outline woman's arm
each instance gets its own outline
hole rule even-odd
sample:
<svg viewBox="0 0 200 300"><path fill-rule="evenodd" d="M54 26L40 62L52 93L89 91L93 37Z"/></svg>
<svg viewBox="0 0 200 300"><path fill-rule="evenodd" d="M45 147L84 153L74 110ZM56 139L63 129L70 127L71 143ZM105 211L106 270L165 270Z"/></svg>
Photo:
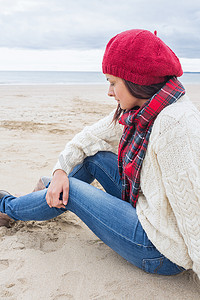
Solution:
<svg viewBox="0 0 200 300"><path fill-rule="evenodd" d="M47 202L50 207L55 207L60 208L67 204L68 200L69 188L69 184L68 175L75 166L83 161L85 157L93 155L99 151L111 151L115 152L122 133L122 129L118 122L115 126L112 122L114 111L106 117L94 124L86 127L79 133L67 144L65 148L60 154L59 159L56 165L53 170L53 177L50 185L48 189L46 198ZM63 193L63 199L61 202L59 199L60 193Z"/></svg>
<svg viewBox="0 0 200 300"><path fill-rule="evenodd" d="M166 194L177 221L178 228L182 236L187 247L189 256L193 262L193 269L198 275L200 278L200 122L198 113L196 116L191 114L184 117L171 126L170 130L164 132L157 141L155 148L158 162L162 176L163 183L165 188Z"/></svg>
<svg viewBox="0 0 200 300"><path fill-rule="evenodd" d="M53 170L53 174L58 168L62 170L67 174L69 174L75 166L83 161L85 157L90 156L95 154L99 151L109 151L116 152L117 147L119 142L119 140L122 134L122 126L117 123L115 126L112 122L114 111L107 116L94 124L90 126L85 127L80 133L76 134L72 140L66 144L65 149L60 153L58 161Z"/></svg>

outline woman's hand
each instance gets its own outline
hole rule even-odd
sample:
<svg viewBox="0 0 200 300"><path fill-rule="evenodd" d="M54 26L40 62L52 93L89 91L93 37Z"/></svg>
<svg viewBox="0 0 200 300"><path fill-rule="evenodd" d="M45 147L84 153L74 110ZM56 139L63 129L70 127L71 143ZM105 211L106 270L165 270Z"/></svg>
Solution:
<svg viewBox="0 0 200 300"><path fill-rule="evenodd" d="M67 175L64 171L59 169L60 170L56 170L53 176L53 178L48 188L46 199L47 203L49 206L50 207L65 208L65 204L66 206L68 202L69 188L69 180ZM58 199L60 198L60 193L63 193L62 200Z"/></svg>

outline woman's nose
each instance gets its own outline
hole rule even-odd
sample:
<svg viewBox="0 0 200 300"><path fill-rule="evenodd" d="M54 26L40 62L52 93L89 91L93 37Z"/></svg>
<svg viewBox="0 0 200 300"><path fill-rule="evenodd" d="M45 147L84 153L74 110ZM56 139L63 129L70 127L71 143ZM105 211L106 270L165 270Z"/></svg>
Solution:
<svg viewBox="0 0 200 300"><path fill-rule="evenodd" d="M108 94L108 96L113 97L114 97L114 92L112 87L109 87Z"/></svg>

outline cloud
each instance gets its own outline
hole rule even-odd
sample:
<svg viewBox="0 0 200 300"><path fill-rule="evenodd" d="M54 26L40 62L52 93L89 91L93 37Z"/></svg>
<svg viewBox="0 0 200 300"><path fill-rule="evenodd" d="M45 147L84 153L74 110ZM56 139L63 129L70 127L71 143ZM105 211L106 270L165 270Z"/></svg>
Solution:
<svg viewBox="0 0 200 300"><path fill-rule="evenodd" d="M75 50L103 49L110 38L114 35L121 31L133 28L144 28L152 31L156 29L160 37L181 57L200 57L200 0L186 1L179 0L177 1L170 0L166 1L158 0L127 0L122 2L121 0L75 0L4 0L0 0L0 47L20 48L31 49L62 49Z"/></svg>
<svg viewBox="0 0 200 300"><path fill-rule="evenodd" d="M94 50L46 50L24 49L20 49L0 48L0 69L13 71L14 70L23 70L30 71L34 70L65 71L101 71L101 66L103 54L103 51L98 49Z"/></svg>

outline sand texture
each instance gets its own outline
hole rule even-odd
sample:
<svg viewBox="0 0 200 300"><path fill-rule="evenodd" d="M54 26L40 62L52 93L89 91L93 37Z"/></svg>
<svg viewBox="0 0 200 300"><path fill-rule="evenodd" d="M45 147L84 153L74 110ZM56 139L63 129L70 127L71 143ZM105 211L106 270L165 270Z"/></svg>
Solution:
<svg viewBox="0 0 200 300"><path fill-rule="evenodd" d="M200 290L192 279L193 273L190 271L178 276L161 276L148 274L132 265L122 258L102 242L72 213L68 212L51 221L39 222L19 222L13 223L11 228L0 228L0 299L11 300L64 300L69 299L82 300L146 299L151 300L158 299L177 300L200 299ZM60 152L71 138L85 126L93 123L109 113L116 106L115 101L106 97L107 85L75 86L0 86L0 139L0 189L4 189L14 194L22 194L31 192L40 176L44 175L49 176ZM198 102L200 89L198 85L190 86L186 87L191 99L199 108L200 106Z"/></svg>

